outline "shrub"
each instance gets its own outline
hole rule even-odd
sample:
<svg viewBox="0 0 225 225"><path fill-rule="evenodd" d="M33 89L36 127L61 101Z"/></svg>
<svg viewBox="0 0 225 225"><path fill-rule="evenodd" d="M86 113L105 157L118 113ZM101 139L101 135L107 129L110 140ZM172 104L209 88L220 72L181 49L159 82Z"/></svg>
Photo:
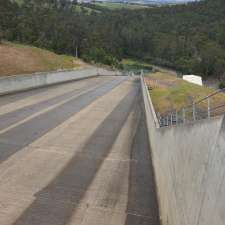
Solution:
<svg viewBox="0 0 225 225"><path fill-rule="evenodd" d="M83 61L84 59L87 63L88 62L100 63L108 65L115 67L118 67L119 65L119 63L117 59L111 55L107 53L106 52L104 49L100 48L90 48L86 53L82 55Z"/></svg>
<svg viewBox="0 0 225 225"><path fill-rule="evenodd" d="M219 85L220 90L221 89L224 89L225 87L225 81L222 81Z"/></svg>

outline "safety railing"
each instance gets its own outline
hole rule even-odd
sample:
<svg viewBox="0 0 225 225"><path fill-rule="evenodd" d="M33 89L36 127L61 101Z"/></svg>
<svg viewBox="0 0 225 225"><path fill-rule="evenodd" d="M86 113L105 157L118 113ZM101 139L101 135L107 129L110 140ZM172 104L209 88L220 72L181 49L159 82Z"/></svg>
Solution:
<svg viewBox="0 0 225 225"><path fill-rule="evenodd" d="M193 101L193 103L185 106L180 109L179 111L173 110L167 112L161 115L158 112L157 116L161 127L174 125L191 122L198 120L209 118L220 115L224 115L225 113L225 97L221 95L225 94L225 89L219 89L213 93L197 101Z"/></svg>

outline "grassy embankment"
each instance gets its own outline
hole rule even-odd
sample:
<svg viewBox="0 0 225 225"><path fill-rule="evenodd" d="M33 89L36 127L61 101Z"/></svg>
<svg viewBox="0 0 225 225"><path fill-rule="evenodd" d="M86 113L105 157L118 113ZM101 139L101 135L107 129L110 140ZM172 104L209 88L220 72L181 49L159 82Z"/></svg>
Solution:
<svg viewBox="0 0 225 225"><path fill-rule="evenodd" d="M182 107L192 103L194 101L198 101L198 100L207 96L216 91L210 88L199 86L185 81L175 76L165 72L157 72L148 75L144 78L150 90L150 94L155 108L156 112L158 112L162 115L167 112L171 110L175 110L179 111ZM225 104L225 94L220 94L213 97L211 101L212 106L216 106L220 105ZM207 105L206 101L199 106L206 109Z"/></svg>
<svg viewBox="0 0 225 225"><path fill-rule="evenodd" d="M139 71L143 69L143 70L148 71L152 71L153 67L152 65L141 61L130 59L123 59L121 62L122 65L124 70L133 71Z"/></svg>
<svg viewBox="0 0 225 225"><path fill-rule="evenodd" d="M119 10L123 9L134 10L138 9L149 8L148 6L137 4L129 4L119 3L103 2L104 3L97 2L99 3L94 3L95 5L100 6L107 9L112 10Z"/></svg>
<svg viewBox="0 0 225 225"><path fill-rule="evenodd" d="M139 60L131 59L124 59L121 61L121 65L122 63L124 69L130 70L134 69L135 70L139 70L143 69L146 71L144 72L151 71L157 71L170 74L173 75L177 75L177 72L173 70L163 67L157 66L153 64L145 62Z"/></svg>
<svg viewBox="0 0 225 225"><path fill-rule="evenodd" d="M0 76L12 75L21 74L27 74L37 72L52 71L60 69L74 69L82 67L86 65L81 61L73 57L64 55L58 55L52 52L35 47L7 42L3 42L5 43L0 44Z"/></svg>
<svg viewBox="0 0 225 225"><path fill-rule="evenodd" d="M85 14L89 15L93 12L97 13L101 13L101 11L99 10L93 9L89 7L87 6L89 5L84 5L80 4L82 5L75 5L74 7L74 11L78 13L84 12Z"/></svg>

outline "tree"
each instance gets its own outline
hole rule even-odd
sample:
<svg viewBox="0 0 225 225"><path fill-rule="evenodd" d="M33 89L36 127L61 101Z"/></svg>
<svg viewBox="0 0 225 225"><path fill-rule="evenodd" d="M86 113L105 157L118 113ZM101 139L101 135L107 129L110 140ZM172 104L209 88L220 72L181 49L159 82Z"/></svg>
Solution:
<svg viewBox="0 0 225 225"><path fill-rule="evenodd" d="M201 63L202 73L207 76L211 76L213 75L220 76L225 70L225 52L217 43L213 42L208 42L202 46L201 53Z"/></svg>
<svg viewBox="0 0 225 225"><path fill-rule="evenodd" d="M2 43L3 35L2 29L0 25L0 45Z"/></svg>
<svg viewBox="0 0 225 225"><path fill-rule="evenodd" d="M52 50L58 53L76 55L76 49L78 49L79 55L90 61L94 61L114 65L123 58L132 57L141 60L147 60L153 63L173 68L181 71L184 73L194 73L206 76L213 76L222 77L225 72L225 68L224 64L225 58L225 33L224 29L225 23L225 4L224 0L210 0L181 5L154 7L145 9L131 10L109 10L102 7L90 4L84 5L89 10L82 10L76 5L76 1L64 0L22 0L20 6L12 0L0 0L0 25L2 36L8 40L17 41L30 44Z"/></svg>

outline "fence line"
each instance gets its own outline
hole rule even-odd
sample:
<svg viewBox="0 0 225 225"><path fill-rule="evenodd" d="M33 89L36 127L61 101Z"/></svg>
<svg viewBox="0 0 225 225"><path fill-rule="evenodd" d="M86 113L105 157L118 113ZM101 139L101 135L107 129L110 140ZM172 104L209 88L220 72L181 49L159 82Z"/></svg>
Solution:
<svg viewBox="0 0 225 225"><path fill-rule="evenodd" d="M224 115L225 113L225 100L224 103L216 106L215 105L213 101L213 97L222 93L224 93L225 95L225 88L222 89L219 89L209 95L205 96L205 97L195 101L191 104L186 105L179 110L172 110L168 111L162 115L159 114L161 113L157 113L157 118L159 122L160 127L170 126L180 124L191 122L198 120L209 118L220 115ZM144 78L144 72L142 69L140 72L140 76ZM134 76L134 72L130 71L127 75Z"/></svg>
<svg viewBox="0 0 225 225"><path fill-rule="evenodd" d="M199 120L209 118L216 116L225 114L225 102L216 106L214 102L213 101L213 97L225 92L225 87L224 89L220 89L205 97L193 102L192 104L189 104L181 108L179 111L173 110L167 112L163 115L158 114L158 119L161 127L174 125Z"/></svg>

